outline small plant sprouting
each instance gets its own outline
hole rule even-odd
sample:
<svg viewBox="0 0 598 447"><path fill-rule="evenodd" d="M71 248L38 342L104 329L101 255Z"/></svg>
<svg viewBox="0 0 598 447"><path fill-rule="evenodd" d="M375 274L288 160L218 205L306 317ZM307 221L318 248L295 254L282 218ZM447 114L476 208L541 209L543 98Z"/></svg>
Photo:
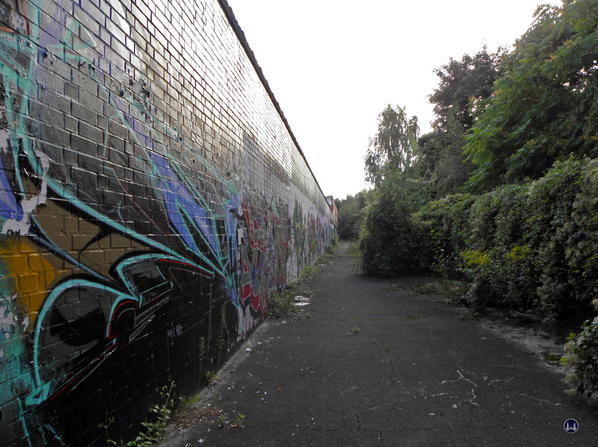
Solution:
<svg viewBox="0 0 598 447"><path fill-rule="evenodd" d="M187 398L183 397L180 397L180 411L185 411L189 409L196 403L201 400L201 396L192 396Z"/></svg>
<svg viewBox="0 0 598 447"><path fill-rule="evenodd" d="M215 384L214 382L219 379L215 371L209 371L205 373L205 376L208 386L211 386Z"/></svg>
<svg viewBox="0 0 598 447"><path fill-rule="evenodd" d="M218 425L219 428L244 428L244 423L245 415L241 414L242 413L237 413L235 417L237 423L231 424L231 423L227 415L223 413L220 413L218 419L219 420Z"/></svg>
<svg viewBox="0 0 598 447"><path fill-rule="evenodd" d="M115 441L110 438L109 431L109 427L113 422L114 424L115 420L113 416L109 418L107 412L106 415L106 419L104 423L99 423L99 428L104 429L105 429L106 435L106 440L107 446L115 446L117 445L116 441Z"/></svg>
<svg viewBox="0 0 598 447"><path fill-rule="evenodd" d="M357 326L353 327L352 331L346 333L346 335L350 337L350 336L357 335L361 330L361 324L358 325L360 326Z"/></svg>
<svg viewBox="0 0 598 447"><path fill-rule="evenodd" d="M300 273L300 279L301 281L305 280L309 280L318 270L318 267L315 265L309 266L311 265L308 265L304 267Z"/></svg>
<svg viewBox="0 0 598 447"><path fill-rule="evenodd" d="M236 416L236 418L237 422L235 426L239 428L244 428L244 423L245 415L238 413Z"/></svg>
<svg viewBox="0 0 598 447"><path fill-rule="evenodd" d="M151 410L151 412L157 415L157 421L153 422L143 422L142 424L145 428L145 432L140 432L136 439L126 444L127 447L150 447L161 440L162 435L167 426L171 416L171 412L170 408L174 407L174 401L171 397L174 387L175 389L175 384L172 380L169 386L164 386L161 390L161 394L165 399L165 403L155 405Z"/></svg>
<svg viewBox="0 0 598 447"><path fill-rule="evenodd" d="M229 423L229 421L227 421L227 417L223 412L219 417L219 422L218 427L221 428L225 428Z"/></svg>

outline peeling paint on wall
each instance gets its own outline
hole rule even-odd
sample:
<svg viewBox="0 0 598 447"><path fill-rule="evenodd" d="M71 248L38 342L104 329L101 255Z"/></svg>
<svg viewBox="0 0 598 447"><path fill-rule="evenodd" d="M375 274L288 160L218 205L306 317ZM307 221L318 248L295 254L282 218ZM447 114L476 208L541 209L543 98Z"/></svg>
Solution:
<svg viewBox="0 0 598 447"><path fill-rule="evenodd" d="M315 262L335 235L335 222L326 201L266 87L218 0L197 0L189 11L181 1L0 0L0 430L11 445L105 445L105 436L98 424L115 415L114 438L133 438L164 384L173 379L180 394L196 390L206 371L215 370L264 317L271 294L293 280L304 267Z"/></svg>

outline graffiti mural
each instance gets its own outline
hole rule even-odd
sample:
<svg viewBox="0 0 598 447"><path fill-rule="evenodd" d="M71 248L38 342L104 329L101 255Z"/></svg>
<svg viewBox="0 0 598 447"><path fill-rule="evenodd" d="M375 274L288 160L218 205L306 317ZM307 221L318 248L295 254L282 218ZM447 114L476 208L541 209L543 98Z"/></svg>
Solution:
<svg viewBox="0 0 598 447"><path fill-rule="evenodd" d="M137 17L119 1L77 2L62 0L0 0L0 429L9 445L105 445L106 438L99 426L109 416L117 416L111 429L121 439L134 438L147 411L158 400L160 387L173 380L178 393L195 392L206 372L215 370L264 317L271 293L285 286L305 266L314 263L335 235L330 213L295 188L285 173L288 169L264 147L264 123L255 122L252 110L239 113L235 104L249 102L240 91L207 78L207 71L229 74L227 54L206 28L193 23L179 31L198 58L184 59L166 51L165 37L151 38L146 17ZM195 14L213 22L241 47L218 1L198 0ZM137 10L154 18L182 17L182 5L154 1ZM208 68L198 65L203 50L223 55ZM246 89L263 87L253 72L254 80L243 81ZM243 116L235 124L225 124L225 114ZM222 89L220 103L215 101L217 87Z"/></svg>

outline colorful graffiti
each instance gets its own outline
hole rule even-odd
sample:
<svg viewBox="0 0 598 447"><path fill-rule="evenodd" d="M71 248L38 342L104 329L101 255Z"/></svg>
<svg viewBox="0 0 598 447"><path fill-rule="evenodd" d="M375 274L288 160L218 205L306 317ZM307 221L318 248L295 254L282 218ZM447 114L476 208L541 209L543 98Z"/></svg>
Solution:
<svg viewBox="0 0 598 447"><path fill-rule="evenodd" d="M109 414L144 415L162 384L174 379L180 393L196 388L202 371L214 369L265 315L271 292L285 286L304 266L314 263L335 234L329 219L303 196L289 201L286 184L283 197L264 193L244 173L242 165L227 164L207 152L204 139L175 124L180 110L163 99L163 87L157 86L149 54L137 48L117 55L84 18L78 3L64 0L0 0L0 429L12 445L101 445L98 425ZM116 26L134 43L139 31L124 19L130 15L119 2L102 2ZM219 138L249 164L248 152L261 150L258 143L244 136L228 136L221 131ZM113 429L121 434L134 433L142 420L121 417Z"/></svg>

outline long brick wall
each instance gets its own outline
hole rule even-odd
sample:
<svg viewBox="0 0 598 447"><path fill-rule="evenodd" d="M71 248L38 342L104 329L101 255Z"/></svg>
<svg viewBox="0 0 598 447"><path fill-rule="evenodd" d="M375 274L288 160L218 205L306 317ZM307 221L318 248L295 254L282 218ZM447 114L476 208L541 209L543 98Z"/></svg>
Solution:
<svg viewBox="0 0 598 447"><path fill-rule="evenodd" d="M176 396L189 395L205 383L205 373L216 370L263 319L272 293L297 277L303 268L314 263L334 237L335 219L225 0L1 0L0 11L0 425L2 446L105 446L108 438L127 442L135 437L153 405L162 402L161 389L174 382ZM111 421L107 431L99 425Z"/></svg>

